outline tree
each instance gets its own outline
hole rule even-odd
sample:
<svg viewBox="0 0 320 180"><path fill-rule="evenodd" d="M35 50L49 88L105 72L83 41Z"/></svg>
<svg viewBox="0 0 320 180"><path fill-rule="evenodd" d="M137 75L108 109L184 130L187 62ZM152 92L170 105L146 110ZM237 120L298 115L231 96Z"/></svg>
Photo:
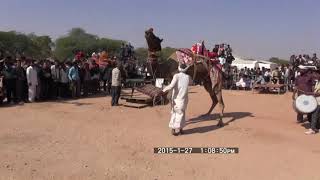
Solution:
<svg viewBox="0 0 320 180"><path fill-rule="evenodd" d="M177 50L176 48L166 47L162 49L160 56L160 61L165 61Z"/></svg>
<svg viewBox="0 0 320 180"><path fill-rule="evenodd" d="M148 50L145 48L137 48L135 51L135 55L139 64L144 64L147 60L148 54Z"/></svg>
<svg viewBox="0 0 320 180"><path fill-rule="evenodd" d="M91 55L88 53L98 52L104 50L105 50L110 54L118 54L122 43L126 43L124 41L118 40L114 40L106 38L99 38L98 36L87 33L83 29L79 28L73 28L68 34L67 36L58 38L56 41L54 54L58 59L63 60L67 59L68 58L73 58L75 52L78 50L84 51L87 55L87 56Z"/></svg>
<svg viewBox="0 0 320 180"><path fill-rule="evenodd" d="M165 48L164 47L160 53L157 53L160 62L165 61L177 50L176 48L166 47ZM135 50L135 54L137 58L139 63L145 63L148 57L148 49L146 48L139 48Z"/></svg>
<svg viewBox="0 0 320 180"><path fill-rule="evenodd" d="M34 49L34 50L38 52L34 52L37 54L37 58L46 57L51 57L53 53L52 54L52 49L54 46L54 44L49 36L35 36L34 34L30 34L29 37L33 43Z"/></svg>
<svg viewBox="0 0 320 180"><path fill-rule="evenodd" d="M48 36L37 36L33 34L27 35L13 31L8 31L10 32L0 32L0 50L2 55L7 55L15 57L20 56L27 56L35 58L45 58L49 57L52 53L52 49L51 48L53 44L50 37Z"/></svg>

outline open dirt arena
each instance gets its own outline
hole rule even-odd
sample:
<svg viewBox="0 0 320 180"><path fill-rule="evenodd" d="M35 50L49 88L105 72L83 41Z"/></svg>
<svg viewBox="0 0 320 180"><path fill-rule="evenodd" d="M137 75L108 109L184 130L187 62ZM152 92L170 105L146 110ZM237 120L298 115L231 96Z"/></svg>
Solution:
<svg viewBox="0 0 320 180"><path fill-rule="evenodd" d="M6 180L15 179L77 179L128 179L137 180L143 179L150 180L186 179L247 180L255 179L264 180L319 180L320 147L319 135L309 136L305 135L306 128L295 123L295 113L292 108L291 94L279 95L264 95L241 91L224 91L224 98L226 106L224 121L227 125L222 128L216 126L218 117L215 113L209 117L198 117L209 109L210 99L202 87L191 87L189 104L187 112L188 124L185 130L186 134L178 137L172 136L168 127L170 105L139 109L123 107L110 108L110 97L91 98L72 101L65 101L27 104L23 106L7 107L0 108L1 125L0 130L0 179ZM239 154L225 155L211 154L153 154L153 148L158 146L191 147L239 147Z"/></svg>

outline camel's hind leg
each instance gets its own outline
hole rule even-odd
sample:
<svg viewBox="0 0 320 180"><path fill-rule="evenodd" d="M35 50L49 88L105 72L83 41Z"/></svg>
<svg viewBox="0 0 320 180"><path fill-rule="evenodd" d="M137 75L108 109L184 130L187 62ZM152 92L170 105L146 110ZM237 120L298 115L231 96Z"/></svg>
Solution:
<svg viewBox="0 0 320 180"><path fill-rule="evenodd" d="M217 104L218 102L218 100L214 92L213 91L210 83L204 83L204 87L209 94L211 98L212 102L211 106L209 110L205 115L210 115Z"/></svg>
<svg viewBox="0 0 320 180"><path fill-rule="evenodd" d="M218 103L219 113L219 119L218 126L222 127L224 124L222 118L223 120L224 108L225 107L224 104L222 94L222 90L213 90L216 88L212 88L211 83L204 83L204 86L206 90L210 95L212 102L212 104L207 114L205 115L209 115L211 114L213 110L216 106Z"/></svg>
<svg viewBox="0 0 320 180"><path fill-rule="evenodd" d="M224 124L222 119L223 119L224 114L224 110L225 106L223 101L222 92L221 90L217 92L216 91L215 95L217 99L219 111L219 121L218 126L222 127Z"/></svg>

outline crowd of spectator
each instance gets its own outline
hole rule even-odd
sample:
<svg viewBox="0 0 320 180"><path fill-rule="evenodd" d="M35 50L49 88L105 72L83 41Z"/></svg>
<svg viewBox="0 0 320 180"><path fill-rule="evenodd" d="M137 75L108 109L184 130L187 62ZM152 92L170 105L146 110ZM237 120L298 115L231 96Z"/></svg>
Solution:
<svg viewBox="0 0 320 180"><path fill-rule="evenodd" d="M297 55L292 55L290 58L290 64L295 68L296 68L301 65L306 66L313 66L320 67L320 60L318 58L316 53L315 52L312 56L312 57L307 54L301 55L295 56Z"/></svg>
<svg viewBox="0 0 320 180"><path fill-rule="evenodd" d="M7 103L18 103L73 98L85 97L89 95L93 95L98 93L103 90L107 94L111 94L112 69L116 68L117 61L124 65L120 68L125 78L131 72L130 63L123 62L133 56L133 47L129 45L123 45L121 51L120 58L114 57L106 61L102 66L96 62L96 58L85 58L80 55L73 61L62 62L50 60L35 60L22 57L18 59L14 59L7 57L0 61L0 76L2 79L2 87L0 87L0 99L1 97L1 90L4 92ZM226 80L224 84L226 89L251 89L254 84L265 84L269 83L276 84L286 84L286 90L292 90L295 79L299 74L299 66L312 66L319 67L320 64L316 54L313 54L312 59L307 55L291 56L290 60L290 64L280 66L274 69L258 68L247 68L239 69L233 65L225 75ZM231 48L227 44L225 52L231 53ZM215 45L215 51L219 52L219 48L223 45ZM140 75L142 75L144 68L140 68Z"/></svg>
<svg viewBox="0 0 320 180"><path fill-rule="evenodd" d="M96 62L90 58L88 59L75 60L71 62L62 62L50 60L35 60L22 57L19 59L12 59L11 57L7 57L0 62L0 76L2 79L2 89L5 93L6 102L10 104L17 103L63 99L84 97L96 94L103 90L109 95L111 92L111 88L112 70L116 67L117 57L107 60L103 67L99 66Z"/></svg>
<svg viewBox="0 0 320 180"><path fill-rule="evenodd" d="M281 66L271 70L263 67L261 68L248 68L246 67L242 69L238 69L237 67L233 66L231 69L230 73L228 74L227 81L225 84L225 88L229 89L233 88L242 89L250 89L252 88L254 84L265 84L269 83L276 84L286 84L289 91L290 89L291 91L294 80L294 79L297 75L294 71L293 67L289 65L283 65Z"/></svg>

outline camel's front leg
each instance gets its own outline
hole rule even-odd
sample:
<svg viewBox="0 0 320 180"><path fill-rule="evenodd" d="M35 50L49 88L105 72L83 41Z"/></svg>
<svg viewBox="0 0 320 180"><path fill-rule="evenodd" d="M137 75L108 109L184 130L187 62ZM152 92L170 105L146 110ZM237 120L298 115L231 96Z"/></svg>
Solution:
<svg viewBox="0 0 320 180"><path fill-rule="evenodd" d="M209 110L206 114L206 115L210 115L217 104L218 102L218 100L215 94L211 94L213 95L210 95L212 102L211 106Z"/></svg>

